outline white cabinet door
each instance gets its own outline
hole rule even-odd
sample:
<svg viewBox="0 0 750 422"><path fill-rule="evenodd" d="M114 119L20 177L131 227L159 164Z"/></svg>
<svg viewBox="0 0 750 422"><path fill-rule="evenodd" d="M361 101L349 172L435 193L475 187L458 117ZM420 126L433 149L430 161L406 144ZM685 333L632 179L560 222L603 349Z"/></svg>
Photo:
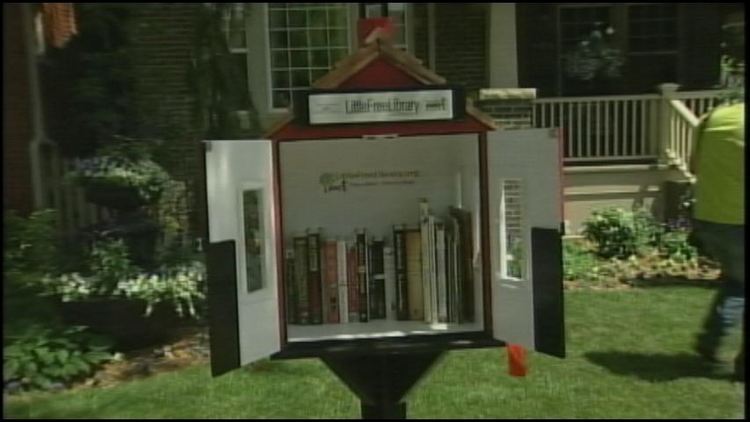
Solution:
<svg viewBox="0 0 750 422"><path fill-rule="evenodd" d="M229 273L225 280L234 280L237 295L231 294L222 297L236 297L235 303L214 304L212 311L221 314L220 306L237 307L227 314L237 319L236 335L232 332L228 338L230 343L237 342L235 350L239 349L238 358L231 366L241 366L266 357L280 350L280 332L276 246L278 241L275 237L276 218L274 198L272 142L267 140L232 140L228 141L206 141L206 179L209 226L209 242L214 245L233 240L235 262L225 262L226 266L234 266L236 274ZM226 274L226 270L222 268L209 269L209 274ZM222 280L209 280L210 284L221 286ZM212 258L208 265L222 265ZM221 348L226 349L228 344L223 344Z"/></svg>
<svg viewBox="0 0 750 422"><path fill-rule="evenodd" d="M562 302L562 260L560 248L560 228L562 220L562 199L560 142L556 129L527 129L489 132L487 136L488 188L492 282L491 286L492 296L493 335L496 339L558 356L564 354Z"/></svg>

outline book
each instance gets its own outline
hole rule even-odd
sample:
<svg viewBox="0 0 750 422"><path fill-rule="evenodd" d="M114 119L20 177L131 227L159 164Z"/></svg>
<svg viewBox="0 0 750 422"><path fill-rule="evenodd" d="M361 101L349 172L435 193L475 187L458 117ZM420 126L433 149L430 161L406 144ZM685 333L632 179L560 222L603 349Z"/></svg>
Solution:
<svg viewBox="0 0 750 422"><path fill-rule="evenodd" d="M297 323L302 324L310 324L310 310L308 280L308 256L307 237L303 234L299 234L293 237L294 261L294 281L297 298L296 297L297 319Z"/></svg>
<svg viewBox="0 0 750 422"><path fill-rule="evenodd" d="M337 272L338 292L339 314L339 321L346 324L349 320L348 297L347 268L347 248L346 241L342 240L338 240L336 243L337 249Z"/></svg>
<svg viewBox="0 0 750 422"><path fill-rule="evenodd" d="M287 322L290 324L296 324L299 322L298 313L298 296L296 287L294 267L295 263L293 248L286 248L284 252L284 284L286 292L286 308Z"/></svg>
<svg viewBox="0 0 750 422"><path fill-rule="evenodd" d="M405 259L408 291L409 317L410 320L424 320L424 302L423 297L424 293L422 271L422 260L421 233L419 228L405 229L404 234L405 239L406 261Z"/></svg>
<svg viewBox="0 0 750 422"><path fill-rule="evenodd" d="M473 285L474 281L473 258L473 229L471 223L471 213L457 208L451 207L449 211L451 216L456 219L458 230L457 238L459 243L457 252L458 258L459 289L460 295L459 302L460 312L459 316L461 322L474 322L474 298Z"/></svg>
<svg viewBox="0 0 750 422"><path fill-rule="evenodd" d="M385 286L385 309L386 313L385 318L388 320L396 320L397 311L396 294L396 281L394 248L390 246L384 246L383 251L384 282Z"/></svg>
<svg viewBox="0 0 750 422"><path fill-rule="evenodd" d="M407 320L411 317L409 315L408 298L407 275L406 268L406 251L404 229L404 225L396 225L393 230L394 248L395 275L396 285L396 316L398 320Z"/></svg>
<svg viewBox="0 0 750 422"><path fill-rule="evenodd" d="M420 199L419 204L420 231L421 239L420 243L421 247L422 285L423 290L422 295L423 302L422 307L425 322L432 322L432 295L431 291L432 281L432 262L434 258L434 244L432 240L431 229L431 219L429 203L426 199Z"/></svg>
<svg viewBox="0 0 750 422"><path fill-rule="evenodd" d="M365 229L356 230L356 243L355 245L357 253L357 268L359 291L359 322L367 322L369 319L369 293L368 270L367 235Z"/></svg>
<svg viewBox="0 0 750 422"><path fill-rule="evenodd" d="M436 254L435 265L436 280L435 291L435 300L433 304L436 313L436 317L437 322L448 323L448 308L447 310L448 301L447 292L448 294L447 277L446 255L445 232L444 224L441 222L436 222L435 227L435 250Z"/></svg>
<svg viewBox="0 0 750 422"><path fill-rule="evenodd" d="M324 318L324 322L329 323L340 323L339 317L338 282L337 245L335 240L328 239L323 242L322 255L323 253L323 294L325 306Z"/></svg>
<svg viewBox="0 0 750 422"><path fill-rule="evenodd" d="M310 323L315 324L323 324L323 306L322 287L320 243L320 234L319 230L308 230L307 238L308 240L308 289L310 317Z"/></svg>
<svg viewBox="0 0 750 422"><path fill-rule="evenodd" d="M369 278L368 282L369 302L369 319L385 319L386 315L385 296L385 280L383 256L384 241L379 238L374 238L369 246Z"/></svg>
<svg viewBox="0 0 750 422"><path fill-rule="evenodd" d="M446 223L445 228L446 258L447 301L448 321L454 323L460 322L458 316L459 313L457 304L459 299L457 265L457 248L456 227L457 221L451 216Z"/></svg>
<svg viewBox="0 0 750 422"><path fill-rule="evenodd" d="M358 270L359 266L357 260L357 253L356 248L353 244L347 247L347 275L348 293L347 297L348 303L349 322L355 322L359 321L359 302L360 298L359 291L359 277Z"/></svg>

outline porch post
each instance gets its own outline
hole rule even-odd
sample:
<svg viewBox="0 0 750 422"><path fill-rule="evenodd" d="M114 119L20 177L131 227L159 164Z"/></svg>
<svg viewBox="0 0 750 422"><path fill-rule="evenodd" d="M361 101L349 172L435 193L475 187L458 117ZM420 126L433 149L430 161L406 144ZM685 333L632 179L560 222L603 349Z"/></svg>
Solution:
<svg viewBox="0 0 750 422"><path fill-rule="evenodd" d="M516 3L496 3L489 3L489 36L487 40L488 57L489 88L518 88L517 32L516 27Z"/></svg>
<svg viewBox="0 0 750 422"><path fill-rule="evenodd" d="M657 86L661 96L657 118L658 132L658 152L657 150L658 162L661 164L668 164L669 159L667 152L671 135L671 126L670 122L671 108L670 101L675 98L675 94L680 85L673 83L664 83Z"/></svg>

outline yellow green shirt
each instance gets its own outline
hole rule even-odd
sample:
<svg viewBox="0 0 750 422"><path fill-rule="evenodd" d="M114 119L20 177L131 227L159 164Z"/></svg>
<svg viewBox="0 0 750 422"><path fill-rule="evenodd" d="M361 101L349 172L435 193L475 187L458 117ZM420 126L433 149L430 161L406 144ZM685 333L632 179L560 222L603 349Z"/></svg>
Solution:
<svg viewBox="0 0 750 422"><path fill-rule="evenodd" d="M700 220L726 224L744 224L744 103L718 107L708 117L699 135L696 153L696 167L695 204L694 217Z"/></svg>

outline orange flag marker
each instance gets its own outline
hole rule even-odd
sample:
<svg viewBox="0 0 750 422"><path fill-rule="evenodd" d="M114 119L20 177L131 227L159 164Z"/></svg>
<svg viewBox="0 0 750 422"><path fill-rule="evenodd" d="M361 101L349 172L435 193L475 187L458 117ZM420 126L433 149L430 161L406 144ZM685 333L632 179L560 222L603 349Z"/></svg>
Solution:
<svg viewBox="0 0 750 422"><path fill-rule="evenodd" d="M511 376L522 377L526 376L528 369L526 362L526 350L522 346L515 344L509 344L506 346L508 357L508 361L509 373Z"/></svg>

